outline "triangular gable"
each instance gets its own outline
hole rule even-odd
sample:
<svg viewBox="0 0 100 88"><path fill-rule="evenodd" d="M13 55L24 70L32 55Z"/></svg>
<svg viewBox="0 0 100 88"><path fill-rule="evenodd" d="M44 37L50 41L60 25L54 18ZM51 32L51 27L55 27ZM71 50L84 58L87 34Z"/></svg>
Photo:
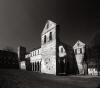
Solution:
<svg viewBox="0 0 100 88"><path fill-rule="evenodd" d="M53 22L49 20L46 22L46 24L42 32L43 35L45 33L56 26L56 23Z"/></svg>
<svg viewBox="0 0 100 88"><path fill-rule="evenodd" d="M74 48L83 46L84 48L85 44L86 43L84 43L79 40L78 40L73 47Z"/></svg>

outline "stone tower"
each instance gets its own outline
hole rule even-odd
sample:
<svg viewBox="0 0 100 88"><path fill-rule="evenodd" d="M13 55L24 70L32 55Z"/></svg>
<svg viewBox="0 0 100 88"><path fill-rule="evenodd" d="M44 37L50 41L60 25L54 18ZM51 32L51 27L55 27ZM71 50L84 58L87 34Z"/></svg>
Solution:
<svg viewBox="0 0 100 88"><path fill-rule="evenodd" d="M18 55L19 65L20 69L24 69L25 70L26 69L25 56L26 52L26 48L21 46L19 46L18 49Z"/></svg>
<svg viewBox="0 0 100 88"><path fill-rule="evenodd" d="M57 34L58 36L57 30L58 32L57 28L57 24L49 20L46 22L46 24L43 31L42 30L41 39L41 54L42 58L41 67L41 72L43 73L56 74L56 64L57 52L56 54L57 50Z"/></svg>
<svg viewBox="0 0 100 88"><path fill-rule="evenodd" d="M79 72L79 74L84 74L85 72L83 59L84 59L85 48L85 44L82 42L78 40L74 46L73 47L75 55L78 68Z"/></svg>

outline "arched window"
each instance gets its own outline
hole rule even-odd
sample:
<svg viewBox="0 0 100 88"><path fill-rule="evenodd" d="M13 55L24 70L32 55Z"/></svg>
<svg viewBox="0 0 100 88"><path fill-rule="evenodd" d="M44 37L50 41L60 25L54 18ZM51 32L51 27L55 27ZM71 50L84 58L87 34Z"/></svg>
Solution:
<svg viewBox="0 0 100 88"><path fill-rule="evenodd" d="M82 49L80 47L80 52L82 55Z"/></svg>
<svg viewBox="0 0 100 88"><path fill-rule="evenodd" d="M52 40L52 32L50 32L49 36L49 40Z"/></svg>
<svg viewBox="0 0 100 88"><path fill-rule="evenodd" d="M63 53L63 48L61 48L61 52Z"/></svg>
<svg viewBox="0 0 100 88"><path fill-rule="evenodd" d="M46 34L44 37L44 43L46 43Z"/></svg>
<svg viewBox="0 0 100 88"><path fill-rule="evenodd" d="M49 22L47 25L47 30L49 27Z"/></svg>
<svg viewBox="0 0 100 88"><path fill-rule="evenodd" d="M75 49L75 54L77 54L77 49Z"/></svg>

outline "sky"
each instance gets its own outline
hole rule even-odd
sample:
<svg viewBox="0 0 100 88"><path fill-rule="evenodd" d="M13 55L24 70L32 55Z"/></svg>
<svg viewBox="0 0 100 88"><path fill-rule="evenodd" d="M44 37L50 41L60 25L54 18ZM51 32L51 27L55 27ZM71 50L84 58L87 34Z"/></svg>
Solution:
<svg viewBox="0 0 100 88"><path fill-rule="evenodd" d="M0 49L4 49L6 47L10 47L17 51L17 47L20 45L25 46L27 49L27 51L30 51L35 48L40 46L41 39L40 36L43 29L47 20L51 20L60 25L60 30L61 28L60 35L60 39L67 44L71 45L72 46L77 42L75 41L80 40L85 43L88 44L92 37L94 33L100 30L100 9L99 2L90 0L0 0Z"/></svg>

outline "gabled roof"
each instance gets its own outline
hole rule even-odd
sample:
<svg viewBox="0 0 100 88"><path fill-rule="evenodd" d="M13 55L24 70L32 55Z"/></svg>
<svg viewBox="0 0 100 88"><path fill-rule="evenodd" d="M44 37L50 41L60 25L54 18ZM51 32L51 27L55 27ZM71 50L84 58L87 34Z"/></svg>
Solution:
<svg viewBox="0 0 100 88"><path fill-rule="evenodd" d="M79 40L78 40L73 47L74 48L85 46L85 43L84 43Z"/></svg>
<svg viewBox="0 0 100 88"><path fill-rule="evenodd" d="M42 36L44 34L48 31L55 27L57 24L54 22L50 20L49 19L46 23L46 24L42 32Z"/></svg>

